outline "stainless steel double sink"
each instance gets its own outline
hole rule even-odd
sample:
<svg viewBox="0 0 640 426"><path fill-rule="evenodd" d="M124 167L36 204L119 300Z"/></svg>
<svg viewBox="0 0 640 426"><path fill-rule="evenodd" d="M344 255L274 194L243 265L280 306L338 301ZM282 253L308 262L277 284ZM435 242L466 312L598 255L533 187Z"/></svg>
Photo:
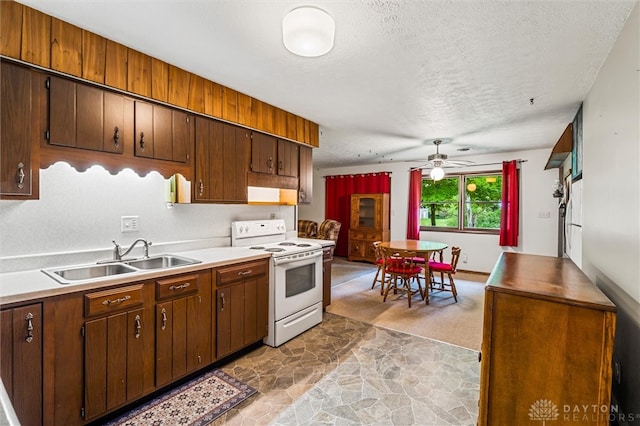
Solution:
<svg viewBox="0 0 640 426"><path fill-rule="evenodd" d="M171 254L164 254L145 258L117 261L106 263L45 269L41 270L61 284L72 284L78 281L83 281L107 277L121 274L138 273L151 270L170 269L176 267L201 263L202 261Z"/></svg>

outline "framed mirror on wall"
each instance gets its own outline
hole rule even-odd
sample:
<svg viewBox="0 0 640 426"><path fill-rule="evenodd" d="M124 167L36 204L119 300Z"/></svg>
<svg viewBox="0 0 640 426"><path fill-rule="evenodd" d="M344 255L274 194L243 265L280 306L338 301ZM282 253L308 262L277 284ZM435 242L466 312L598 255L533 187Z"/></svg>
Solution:
<svg viewBox="0 0 640 426"><path fill-rule="evenodd" d="M576 181L582 179L583 151L583 131L582 120L582 104L581 104L573 120L572 145L572 164L571 175L572 181Z"/></svg>

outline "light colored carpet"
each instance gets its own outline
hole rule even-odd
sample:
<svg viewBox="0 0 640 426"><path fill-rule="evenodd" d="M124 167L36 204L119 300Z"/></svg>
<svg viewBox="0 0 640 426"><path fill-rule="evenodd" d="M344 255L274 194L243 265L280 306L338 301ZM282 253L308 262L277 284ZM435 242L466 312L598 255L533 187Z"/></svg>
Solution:
<svg viewBox="0 0 640 426"><path fill-rule="evenodd" d="M379 285L371 289L374 272L369 273L332 287L332 302L327 308L327 312L383 327L452 344L474 350L480 350L482 337L484 282L479 282L483 275L457 273L456 285L458 292L458 303L455 302L450 292L434 291L430 293L430 304L428 305L416 295L412 302L412 307L409 309L405 293L390 294L386 302L382 302ZM462 278L478 279L478 282L461 279Z"/></svg>
<svg viewBox="0 0 640 426"><path fill-rule="evenodd" d="M340 257L334 257L332 264L332 287L362 276L377 270L376 266L370 263L364 262L349 262L346 258Z"/></svg>

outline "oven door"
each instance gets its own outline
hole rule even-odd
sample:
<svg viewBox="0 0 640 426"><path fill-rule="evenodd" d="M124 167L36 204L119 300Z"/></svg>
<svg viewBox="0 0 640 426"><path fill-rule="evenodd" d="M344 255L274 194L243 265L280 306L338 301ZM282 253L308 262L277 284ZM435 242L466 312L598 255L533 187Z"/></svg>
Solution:
<svg viewBox="0 0 640 426"><path fill-rule="evenodd" d="M307 256L295 259L282 259L274 258L274 292L275 296L274 305L275 311L274 320L277 321L322 301L322 249Z"/></svg>

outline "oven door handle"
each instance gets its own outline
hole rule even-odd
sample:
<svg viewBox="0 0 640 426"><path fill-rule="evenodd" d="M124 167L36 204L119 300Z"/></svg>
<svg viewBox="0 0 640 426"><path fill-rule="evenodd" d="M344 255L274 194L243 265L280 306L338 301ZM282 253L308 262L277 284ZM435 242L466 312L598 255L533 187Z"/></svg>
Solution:
<svg viewBox="0 0 640 426"><path fill-rule="evenodd" d="M321 249L307 256L292 258L294 259L288 257L278 258L277 257L273 258L274 265L279 265L296 262L300 262L313 263L308 261L313 259L314 260L319 257L322 257L323 253Z"/></svg>

